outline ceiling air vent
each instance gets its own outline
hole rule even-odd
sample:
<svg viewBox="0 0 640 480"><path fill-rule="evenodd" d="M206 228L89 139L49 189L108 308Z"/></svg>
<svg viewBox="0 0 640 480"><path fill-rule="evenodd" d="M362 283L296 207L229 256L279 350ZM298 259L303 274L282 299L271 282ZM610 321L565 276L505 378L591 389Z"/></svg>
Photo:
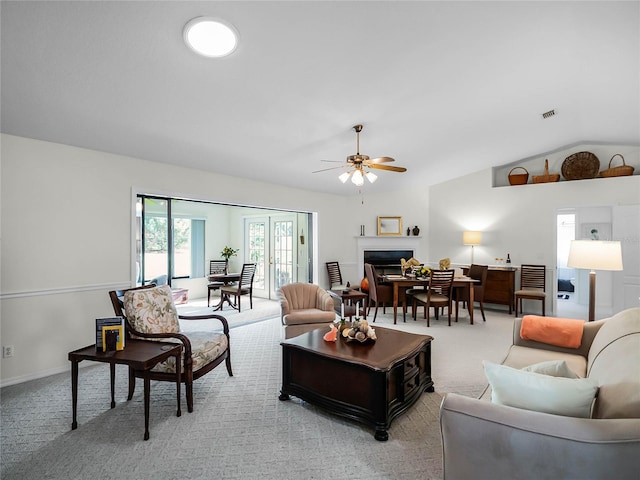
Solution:
<svg viewBox="0 0 640 480"><path fill-rule="evenodd" d="M542 114L542 118L545 119L546 119L555 115L555 110L551 110Z"/></svg>

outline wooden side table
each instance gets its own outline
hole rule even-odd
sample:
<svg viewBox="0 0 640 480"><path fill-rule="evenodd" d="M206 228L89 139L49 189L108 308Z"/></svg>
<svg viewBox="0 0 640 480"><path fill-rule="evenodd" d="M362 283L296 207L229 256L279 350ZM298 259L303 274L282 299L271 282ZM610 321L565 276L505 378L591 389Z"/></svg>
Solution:
<svg viewBox="0 0 640 480"><path fill-rule="evenodd" d="M341 302L345 304L345 317L350 317L355 316L356 312L355 304L362 301L362 305L361 314L366 321L367 300L368 294L358 290L350 289L346 293L341 289L333 289L327 291L333 298L339 298Z"/></svg>
<svg viewBox="0 0 640 480"><path fill-rule="evenodd" d="M142 376L144 380L144 396L145 426L144 441L149 439L149 408L150 384L149 371L157 364L173 356L176 360L177 417L181 416L180 397L181 363L182 344L136 340L128 340L124 349L120 351L104 352L96 350L95 344L69 353L68 358L72 363L72 403L73 413L72 430L77 429L77 405L78 383L78 363L84 360L106 363L110 363L111 408L115 407L114 391L115 385L115 364L127 365L130 370L143 372ZM136 378L130 375L130 382Z"/></svg>

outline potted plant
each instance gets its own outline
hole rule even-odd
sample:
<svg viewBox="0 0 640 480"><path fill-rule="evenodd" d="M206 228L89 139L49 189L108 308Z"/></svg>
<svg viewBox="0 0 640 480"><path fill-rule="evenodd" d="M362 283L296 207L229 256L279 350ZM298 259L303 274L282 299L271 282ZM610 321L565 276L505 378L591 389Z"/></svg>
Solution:
<svg viewBox="0 0 640 480"><path fill-rule="evenodd" d="M228 264L230 257L235 256L236 256L239 251L239 249L234 249L228 246L226 246L222 249L221 254L222 256L225 260L227 265L226 266L225 271L228 271Z"/></svg>

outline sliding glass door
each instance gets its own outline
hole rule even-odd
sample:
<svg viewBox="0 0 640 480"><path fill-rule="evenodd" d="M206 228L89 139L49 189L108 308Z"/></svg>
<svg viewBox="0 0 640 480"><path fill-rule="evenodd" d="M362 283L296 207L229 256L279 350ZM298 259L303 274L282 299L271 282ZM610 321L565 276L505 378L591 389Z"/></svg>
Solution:
<svg viewBox="0 0 640 480"><path fill-rule="evenodd" d="M171 284L173 279L188 278L201 278L205 276L205 220L194 214L191 202L166 198L139 196L136 212L140 212L138 223L136 258L139 273L137 283Z"/></svg>
<svg viewBox="0 0 640 480"><path fill-rule="evenodd" d="M253 296L261 298L276 298L276 290L284 284L298 281L307 282L312 278L311 262L313 246L311 238L312 213L289 212L251 207L242 207L192 200L173 199L167 197L139 194L136 205L136 225L135 232L137 284L150 283L166 283L175 288L189 288L189 298L197 299L207 295L209 261L221 259L221 252L225 246L238 250L238 254L230 258L230 269L239 272L243 263L257 263L253 287Z"/></svg>

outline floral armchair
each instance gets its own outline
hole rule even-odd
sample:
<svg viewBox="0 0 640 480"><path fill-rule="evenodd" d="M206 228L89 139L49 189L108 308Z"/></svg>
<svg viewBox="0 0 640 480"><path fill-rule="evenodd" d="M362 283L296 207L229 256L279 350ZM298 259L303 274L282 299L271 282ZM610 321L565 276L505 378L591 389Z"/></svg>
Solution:
<svg viewBox="0 0 640 480"><path fill-rule="evenodd" d="M126 318L127 337L152 341L165 341L183 343L183 363L181 379L185 386L188 411L193 412L193 381L204 375L224 361L229 375L233 377L230 359L230 343L228 322L223 316L213 314L193 316L179 316L172 299L170 287L166 285L161 286L147 285L140 287L118 291L109 291L115 314ZM223 331L182 331L179 320L201 320L204 319L215 319L221 321ZM169 359L156 365L151 371L151 380L175 381L175 357ZM136 372L130 369L129 400L133 396L135 385L134 376Z"/></svg>

